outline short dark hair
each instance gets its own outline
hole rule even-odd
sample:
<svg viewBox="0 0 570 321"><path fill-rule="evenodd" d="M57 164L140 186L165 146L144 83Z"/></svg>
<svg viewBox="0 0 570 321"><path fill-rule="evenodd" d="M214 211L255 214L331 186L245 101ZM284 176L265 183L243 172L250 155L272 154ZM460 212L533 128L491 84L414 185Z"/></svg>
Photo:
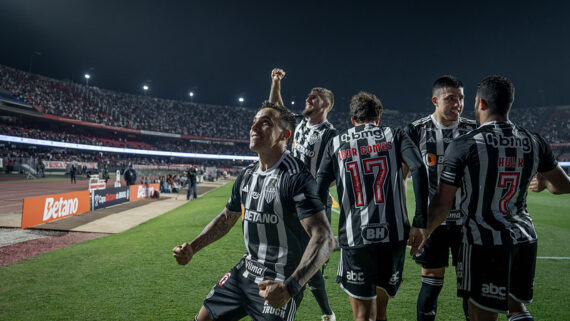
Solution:
<svg viewBox="0 0 570 321"><path fill-rule="evenodd" d="M373 94L366 92L362 91L352 97L350 104L350 115L352 119L357 122L373 122L381 115L383 110L383 106L380 100Z"/></svg>
<svg viewBox="0 0 570 321"><path fill-rule="evenodd" d="M275 110L279 112L279 123L281 128L287 130L291 130L291 135L290 140L292 136L296 126L296 120L294 114L290 110L283 106L277 103L273 103L267 100L262 103L260 110L266 108L270 108Z"/></svg>
<svg viewBox="0 0 570 321"><path fill-rule="evenodd" d="M507 115L514 101L515 93L515 89L513 83L506 77L495 75L487 77L480 82L477 88L477 97L485 101L492 114L501 115Z"/></svg>
<svg viewBox="0 0 570 321"><path fill-rule="evenodd" d="M458 88L464 88L464 86L462 82L453 76L451 75L444 75L435 80L432 87L432 95L436 90L448 87L460 89Z"/></svg>
<svg viewBox="0 0 570 321"><path fill-rule="evenodd" d="M324 88L320 87L316 87L311 90L311 91L315 91L318 92L319 96L323 99L331 103L327 111L330 111L332 108L334 104L334 95L331 90Z"/></svg>

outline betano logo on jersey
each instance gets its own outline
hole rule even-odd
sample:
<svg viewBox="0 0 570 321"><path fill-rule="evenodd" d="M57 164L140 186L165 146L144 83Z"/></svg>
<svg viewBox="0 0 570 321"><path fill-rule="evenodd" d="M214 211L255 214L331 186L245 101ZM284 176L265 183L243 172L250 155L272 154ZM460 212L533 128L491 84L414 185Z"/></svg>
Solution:
<svg viewBox="0 0 570 321"><path fill-rule="evenodd" d="M315 156L315 152L306 148L306 147L300 144L296 144L294 147L299 153L312 158L313 157Z"/></svg>
<svg viewBox="0 0 570 321"><path fill-rule="evenodd" d="M438 163L443 163L443 156L437 156L436 154L430 153L426 153L428 154L424 155L424 162L426 165L427 166L434 166Z"/></svg>
<svg viewBox="0 0 570 321"><path fill-rule="evenodd" d="M500 147L511 148L522 148L523 152L527 153L531 151L531 143L529 137L505 136L498 134L496 135L492 133L485 134L485 139L486 143L496 148Z"/></svg>
<svg viewBox="0 0 570 321"><path fill-rule="evenodd" d="M355 132L347 133L340 135L340 140L344 142L348 142L352 140L364 139L366 138L373 137L376 139L382 139L384 138L384 134L382 130L378 128L377 128L370 130L366 130L359 132Z"/></svg>
<svg viewBox="0 0 570 321"><path fill-rule="evenodd" d="M245 209L244 214L244 220L246 220L253 223L264 224L278 224L279 222L279 216L273 213L262 213L255 211L247 209Z"/></svg>

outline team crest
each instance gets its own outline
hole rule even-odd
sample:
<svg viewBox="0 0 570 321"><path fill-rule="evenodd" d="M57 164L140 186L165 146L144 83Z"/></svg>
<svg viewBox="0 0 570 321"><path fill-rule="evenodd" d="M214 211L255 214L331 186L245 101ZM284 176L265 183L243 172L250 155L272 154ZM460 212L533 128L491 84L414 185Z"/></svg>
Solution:
<svg viewBox="0 0 570 321"><path fill-rule="evenodd" d="M266 185L265 192L265 199L267 203L271 203L275 198L277 194L277 188L276 184L278 179L272 178L268 184Z"/></svg>
<svg viewBox="0 0 570 321"><path fill-rule="evenodd" d="M317 132L312 132L314 133L310 135L308 139L308 143L311 145L313 145L319 140L320 136Z"/></svg>

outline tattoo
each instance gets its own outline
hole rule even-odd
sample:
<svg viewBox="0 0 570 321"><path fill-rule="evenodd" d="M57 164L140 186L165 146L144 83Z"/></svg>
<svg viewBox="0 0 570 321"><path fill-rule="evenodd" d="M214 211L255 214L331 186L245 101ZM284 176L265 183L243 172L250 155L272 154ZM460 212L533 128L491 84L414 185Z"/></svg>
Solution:
<svg viewBox="0 0 570 321"><path fill-rule="evenodd" d="M235 224L240 216L240 212L234 212L224 209L220 214L213 219L195 239L191 243L194 253L198 251L208 245L216 241L228 233Z"/></svg>
<svg viewBox="0 0 570 321"><path fill-rule="evenodd" d="M301 220L301 224L310 236L311 237L303 255L301 261L292 276L296 279L299 284L304 285L309 279L326 261L330 255L334 246L334 240L332 231L324 213L322 212L306 219ZM314 217L319 214L319 217Z"/></svg>

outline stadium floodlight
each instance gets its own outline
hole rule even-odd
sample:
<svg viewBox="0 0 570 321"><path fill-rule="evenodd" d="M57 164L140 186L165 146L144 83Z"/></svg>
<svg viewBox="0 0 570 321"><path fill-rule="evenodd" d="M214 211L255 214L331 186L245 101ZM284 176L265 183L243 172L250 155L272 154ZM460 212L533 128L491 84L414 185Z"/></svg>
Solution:
<svg viewBox="0 0 570 321"><path fill-rule="evenodd" d="M86 82L86 86L88 86L89 79L91 78L90 74L86 73L84 76Z"/></svg>
<svg viewBox="0 0 570 321"><path fill-rule="evenodd" d="M291 101L291 105L294 105L296 103L293 101Z"/></svg>
<svg viewBox="0 0 570 321"><path fill-rule="evenodd" d="M240 106L242 106L245 100L243 97L239 97L238 100L240 104Z"/></svg>
<svg viewBox="0 0 570 321"><path fill-rule="evenodd" d="M192 97L194 96L194 94L191 90L191 92L189 92L189 96Z"/></svg>
<svg viewBox="0 0 570 321"><path fill-rule="evenodd" d="M144 84L142 88L144 91L145 95L146 95L149 89L149 86L145 84L145 86Z"/></svg>

